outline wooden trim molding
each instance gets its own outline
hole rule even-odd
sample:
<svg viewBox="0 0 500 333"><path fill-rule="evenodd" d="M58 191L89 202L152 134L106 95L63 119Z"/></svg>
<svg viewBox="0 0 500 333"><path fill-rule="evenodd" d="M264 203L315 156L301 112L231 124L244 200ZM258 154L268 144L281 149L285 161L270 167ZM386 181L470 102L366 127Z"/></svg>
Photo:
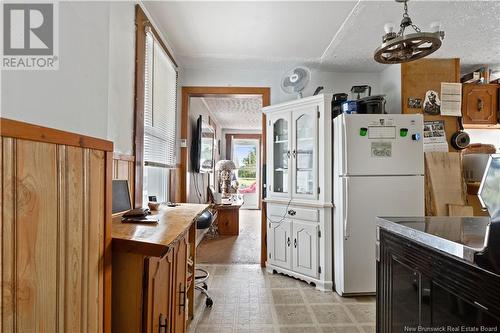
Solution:
<svg viewBox="0 0 500 333"><path fill-rule="evenodd" d="M113 159L117 160L133 162L135 161L135 157L134 155L122 154L114 152L113 155Z"/></svg>
<svg viewBox="0 0 500 333"><path fill-rule="evenodd" d="M135 159L134 182L135 187L134 194L134 207L138 208L142 206L143 171L144 139L144 105L145 69L145 27L148 20L140 5L136 5L136 57L135 80L135 100L134 123L134 149Z"/></svg>
<svg viewBox="0 0 500 333"><path fill-rule="evenodd" d="M211 96L224 97L239 96L237 95L246 96L253 95L262 97L262 107L270 106L270 87L213 87L191 86L182 87L181 112L181 125L180 136L181 140L187 140L189 125L189 97L204 97ZM187 179L188 147L181 147L180 159L179 178L178 186L180 187L180 202L187 202ZM261 195L261 266L264 267L267 259L267 252L266 235L267 231L266 224L266 206L263 200L262 191L260 191ZM262 113L262 122L261 153L263 165L262 171L265 172L266 148L266 116ZM265 182L264 173L262 173L262 181Z"/></svg>
<svg viewBox="0 0 500 333"><path fill-rule="evenodd" d="M92 137L59 130L41 126L4 118L0 118L0 132L2 137L10 137L20 139L71 146L94 149L112 152L113 150L113 143L109 141Z"/></svg>
<svg viewBox="0 0 500 333"><path fill-rule="evenodd" d="M106 152L105 159L105 215L104 238L104 279L103 283L104 293L103 297L104 311L103 327L105 333L112 333L112 169L113 167L112 152Z"/></svg>

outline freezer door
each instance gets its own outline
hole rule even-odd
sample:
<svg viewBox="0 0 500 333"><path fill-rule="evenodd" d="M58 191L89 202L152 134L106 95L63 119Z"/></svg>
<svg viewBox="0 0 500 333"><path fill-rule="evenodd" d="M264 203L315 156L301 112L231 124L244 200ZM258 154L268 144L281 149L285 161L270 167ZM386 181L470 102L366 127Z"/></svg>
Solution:
<svg viewBox="0 0 500 333"><path fill-rule="evenodd" d="M339 141L345 146L338 150L341 154L342 168L341 174L348 175L420 175L424 173L423 137L423 115L354 115L342 115L341 135L344 139Z"/></svg>
<svg viewBox="0 0 500 333"><path fill-rule="evenodd" d="M350 177L342 178L343 191L346 199L343 203L344 211L341 215L341 219L334 222L341 223L341 227L335 230L343 230L343 234L334 238L343 242L342 250L343 250L340 270L334 273L342 275L335 278L341 293L354 294L372 293L376 292L376 277L375 273L376 261L375 257L376 237L376 216L424 216L424 176L395 176L393 177Z"/></svg>

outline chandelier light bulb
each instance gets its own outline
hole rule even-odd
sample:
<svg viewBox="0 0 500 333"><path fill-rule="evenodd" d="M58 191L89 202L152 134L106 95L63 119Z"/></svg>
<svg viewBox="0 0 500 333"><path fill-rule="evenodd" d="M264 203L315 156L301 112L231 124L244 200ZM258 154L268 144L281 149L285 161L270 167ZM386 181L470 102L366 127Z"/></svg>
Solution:
<svg viewBox="0 0 500 333"><path fill-rule="evenodd" d="M441 23L439 22L432 22L430 25L431 32L440 32L441 30Z"/></svg>
<svg viewBox="0 0 500 333"><path fill-rule="evenodd" d="M391 33L394 31L395 25L393 22L389 22L384 25L384 30L386 34Z"/></svg>

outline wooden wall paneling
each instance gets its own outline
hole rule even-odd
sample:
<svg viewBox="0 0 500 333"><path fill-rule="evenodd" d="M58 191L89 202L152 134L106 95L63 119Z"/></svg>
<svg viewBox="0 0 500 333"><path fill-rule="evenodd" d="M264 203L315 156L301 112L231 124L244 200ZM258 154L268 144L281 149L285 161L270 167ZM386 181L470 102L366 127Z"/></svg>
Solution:
<svg viewBox="0 0 500 333"><path fill-rule="evenodd" d="M460 82L460 59L456 58L450 59L438 59L427 58L401 64L402 96L402 113L423 113L423 109L408 108L408 98L421 98L424 104L425 94L428 90L434 90L440 94L441 86L441 82ZM447 138L449 143L452 135L458 130L458 126L457 117L436 116L424 114L425 121L444 120ZM449 145L449 151L456 151L453 147Z"/></svg>
<svg viewBox="0 0 500 333"><path fill-rule="evenodd" d="M104 211L104 240L101 244L103 247L103 274L99 274L99 278L103 280L102 287L102 293L99 295L102 302L104 309L101 315L103 316L100 320L100 325L105 333L110 333L112 329L112 266L112 164L112 151L105 151L105 187L104 198L105 202Z"/></svg>
<svg viewBox="0 0 500 333"><path fill-rule="evenodd" d="M16 321L15 315L16 311L17 289L15 276L16 258L14 255L16 246L16 225L15 220L16 216L15 211L16 207L15 198L16 194L15 177L15 140L11 138L2 138L2 212L1 216L2 242L2 273L1 277L2 309L1 313L2 319L0 332L16 332Z"/></svg>
<svg viewBox="0 0 500 333"><path fill-rule="evenodd" d="M180 179L181 169L178 165L175 169L170 169L169 178L169 197L171 202L181 202L181 192Z"/></svg>
<svg viewBox="0 0 500 333"><path fill-rule="evenodd" d="M84 192L85 185L84 182L85 163L83 150L70 147L60 146L59 151L60 185L60 190L63 200L60 200L59 206L61 218L68 223L60 223L60 233L64 238L61 248L61 257L66 257L61 262L62 277L60 289L64 291L63 296L66 303L62 305L65 312L64 328L63 331L71 331L76 332L81 330L83 321L82 314L84 304L82 304L82 276L83 264L82 249L84 245L83 231L86 220L84 214L85 209Z"/></svg>
<svg viewBox="0 0 500 333"><path fill-rule="evenodd" d="M88 282L87 286L88 292L87 326L85 331L94 332L98 331L100 320L100 314L104 311L103 303L98 303L99 298L102 297L102 288L104 268L104 261L100 257L104 255L104 251L105 219L106 190L105 171L106 164L105 157L106 152L94 150L88 150L88 191L84 197L93 199L88 201L88 220L86 224L88 228L87 255L87 266Z"/></svg>
<svg viewBox="0 0 500 333"><path fill-rule="evenodd" d="M14 199L16 204L15 233L16 250L10 254L15 255L16 303L15 319L16 323L16 331L25 332L35 331L50 332L56 332L57 314L57 303L61 301L57 297L57 269L59 261L57 248L58 244L58 235L56 231L58 224L58 195L57 180L56 145L22 140L16 140L16 165L15 174L16 195Z"/></svg>
<svg viewBox="0 0 500 333"><path fill-rule="evenodd" d="M4 137L4 119L2 123L1 154L1 228L2 242L0 252L2 308L0 322L2 332L110 332L111 288L111 196L112 152L70 144L66 145L60 144L61 137L56 135L56 143L40 142L8 137ZM19 136L29 136L26 130L33 125L23 124ZM45 129L48 138L54 137L51 129ZM104 145L112 150L112 146L105 141ZM76 139L70 138L68 143L74 143ZM35 125L31 130L39 128Z"/></svg>

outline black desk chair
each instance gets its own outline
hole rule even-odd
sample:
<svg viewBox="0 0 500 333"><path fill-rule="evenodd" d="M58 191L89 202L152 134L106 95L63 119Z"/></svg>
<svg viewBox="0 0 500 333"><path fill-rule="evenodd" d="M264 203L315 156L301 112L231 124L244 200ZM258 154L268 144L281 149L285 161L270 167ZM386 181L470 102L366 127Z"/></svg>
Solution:
<svg viewBox="0 0 500 333"><path fill-rule="evenodd" d="M199 291L206 296L206 307L212 307L213 301L208 292L208 288L207 281L210 275L208 271L200 268L195 268L195 289ZM206 211L201 214L198 218L196 222L197 229L208 229L212 225L213 221L213 216L210 211ZM200 273L200 275L196 275L196 273Z"/></svg>

